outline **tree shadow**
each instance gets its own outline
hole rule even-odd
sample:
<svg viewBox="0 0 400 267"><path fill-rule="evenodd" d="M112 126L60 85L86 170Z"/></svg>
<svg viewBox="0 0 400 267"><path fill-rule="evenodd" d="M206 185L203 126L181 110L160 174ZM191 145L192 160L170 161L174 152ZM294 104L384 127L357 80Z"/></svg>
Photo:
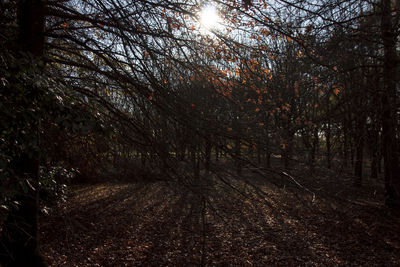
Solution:
<svg viewBox="0 0 400 267"><path fill-rule="evenodd" d="M398 233L399 227L390 211L380 206L373 206L365 202L351 204L320 196L313 203L308 195L303 192L274 187L267 183L252 181L262 188L263 195L243 180L227 175L224 182L215 178L189 186L159 182L121 183L90 185L74 189L74 193L62 212L42 219L42 237L44 245L43 250L54 266L64 265L93 266L125 266L148 265L168 266L259 265L377 265L381 264L396 265L400 260ZM387 234L379 234L383 230Z"/></svg>

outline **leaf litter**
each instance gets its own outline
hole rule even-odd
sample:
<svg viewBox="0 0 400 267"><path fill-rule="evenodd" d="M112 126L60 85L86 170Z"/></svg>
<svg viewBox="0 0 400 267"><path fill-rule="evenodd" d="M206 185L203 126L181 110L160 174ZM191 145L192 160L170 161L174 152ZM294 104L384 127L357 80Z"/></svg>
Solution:
<svg viewBox="0 0 400 267"><path fill-rule="evenodd" d="M358 189L351 186L351 178L344 175L332 178L332 174L326 173L311 176L298 172L295 177L309 192L271 174L271 180L275 179L275 183L255 173L249 169L239 178L227 172L222 180L214 176L205 182L185 187L180 184L171 185L164 182L137 182L131 183L115 182L71 186L68 199L50 214L41 218L40 229L43 252L51 266L259 266L322 266L400 266L400 215L383 205L383 188L375 181L369 181L367 186Z"/></svg>

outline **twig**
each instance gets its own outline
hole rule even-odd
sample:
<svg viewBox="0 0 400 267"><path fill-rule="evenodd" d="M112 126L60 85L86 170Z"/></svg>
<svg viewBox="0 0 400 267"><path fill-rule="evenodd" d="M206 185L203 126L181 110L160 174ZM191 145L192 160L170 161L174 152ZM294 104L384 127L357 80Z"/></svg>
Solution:
<svg viewBox="0 0 400 267"><path fill-rule="evenodd" d="M313 192L309 189L300 184L294 177L287 173L283 171L282 174L287 177L288 177L297 185L301 188L308 192L312 194L313 198L312 196L312 202L316 201L315 200L315 193Z"/></svg>

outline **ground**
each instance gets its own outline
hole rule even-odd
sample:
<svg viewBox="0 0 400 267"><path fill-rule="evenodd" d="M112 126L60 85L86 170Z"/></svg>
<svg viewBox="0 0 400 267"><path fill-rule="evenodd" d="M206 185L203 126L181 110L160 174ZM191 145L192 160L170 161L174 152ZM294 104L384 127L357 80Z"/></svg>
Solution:
<svg viewBox="0 0 400 267"><path fill-rule="evenodd" d="M278 170L247 168L239 179L225 171L221 176L209 175L213 178L206 182L183 182L167 183L162 181L150 182L112 182L72 186L68 200L48 215L41 217L41 233L42 251L52 266L400 266L400 215L383 205L383 187L377 180L365 180L362 188L352 188L352 177L340 172L321 171L313 175L292 171L289 177Z"/></svg>

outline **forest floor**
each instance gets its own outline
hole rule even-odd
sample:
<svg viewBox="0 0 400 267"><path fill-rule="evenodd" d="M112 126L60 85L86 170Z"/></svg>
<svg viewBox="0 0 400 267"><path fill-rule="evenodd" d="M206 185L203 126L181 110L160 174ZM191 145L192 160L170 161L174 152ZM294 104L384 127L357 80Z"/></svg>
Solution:
<svg viewBox="0 0 400 267"><path fill-rule="evenodd" d="M352 187L352 177L342 173L319 170L317 174L311 176L296 170L291 171L291 177L264 169L245 169L240 179L228 173L220 177L216 177L206 183L189 185L184 183L170 184L163 182L112 182L72 186L67 201L56 208L49 215L41 217L41 233L42 251L52 266L400 266L400 215L383 205L383 186L375 180L366 180L362 188Z"/></svg>

